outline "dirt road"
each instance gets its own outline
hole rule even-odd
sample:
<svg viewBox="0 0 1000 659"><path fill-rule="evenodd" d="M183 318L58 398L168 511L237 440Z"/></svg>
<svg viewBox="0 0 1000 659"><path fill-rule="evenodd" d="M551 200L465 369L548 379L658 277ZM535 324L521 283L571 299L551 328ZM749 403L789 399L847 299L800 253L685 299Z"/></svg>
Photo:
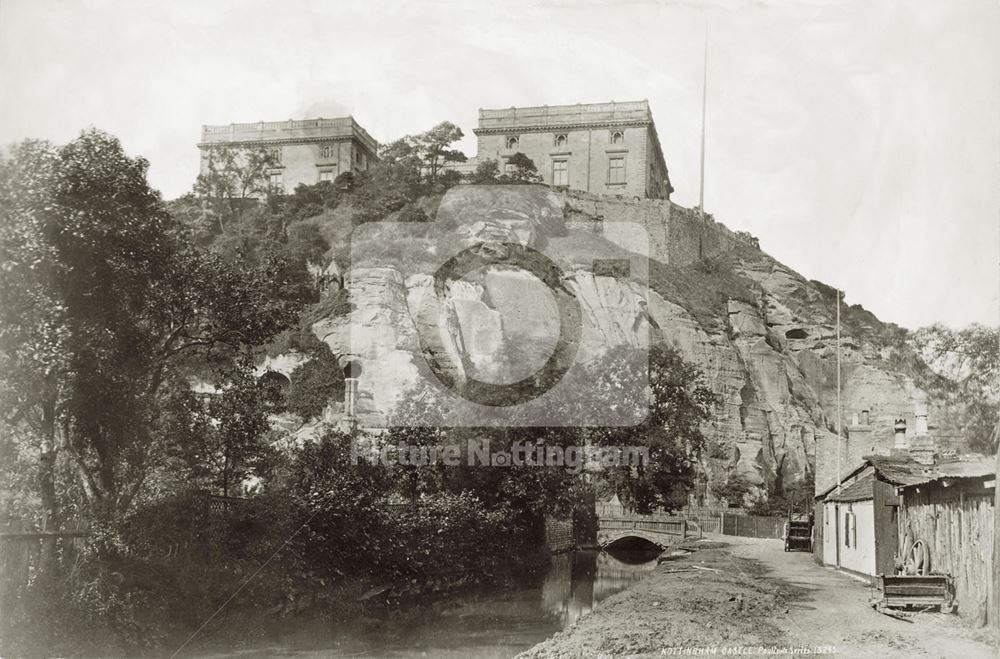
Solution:
<svg viewBox="0 0 1000 659"><path fill-rule="evenodd" d="M867 604L870 594L867 584L816 564L808 553L784 553L781 541L718 536L687 545L695 552L666 559L651 576L631 588L608 599L572 627L519 656L533 659L547 657L753 656L791 654L869 659L922 657L963 658L995 657L987 634L965 627L957 616L923 612L900 620L877 613Z"/></svg>
<svg viewBox="0 0 1000 659"><path fill-rule="evenodd" d="M779 579L800 589L800 596L788 604L789 612L774 619L784 636L784 643L791 646L825 645L835 647L840 656L862 659L898 657L995 657L986 632L971 630L958 616L929 612L911 615L901 620L877 613L867 604L871 594L868 584L834 570L819 567L808 553L785 553L779 541L727 537L726 541L732 543L732 554L759 562L767 569L767 577Z"/></svg>

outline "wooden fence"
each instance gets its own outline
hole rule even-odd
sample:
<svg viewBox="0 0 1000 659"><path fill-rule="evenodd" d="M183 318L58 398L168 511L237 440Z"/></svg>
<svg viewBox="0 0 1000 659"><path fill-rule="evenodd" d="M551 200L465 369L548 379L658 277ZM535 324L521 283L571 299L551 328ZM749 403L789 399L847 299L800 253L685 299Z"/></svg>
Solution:
<svg viewBox="0 0 1000 659"><path fill-rule="evenodd" d="M737 514L731 514L723 512L720 517L721 534L745 537L782 539L786 517L772 517Z"/></svg>
<svg viewBox="0 0 1000 659"><path fill-rule="evenodd" d="M68 568L74 564L89 532L81 529L53 532L23 530L25 525L18 520L9 520L0 525L0 597L4 597L28 583L30 579L44 568L59 570ZM50 560L55 562L49 566L44 565Z"/></svg>
<svg viewBox="0 0 1000 659"><path fill-rule="evenodd" d="M782 539L786 518L777 516L760 516L747 514L743 509L733 508L725 509L701 507L687 507L668 517L674 520L683 518L696 525L700 532L749 537ZM602 519L632 515L623 506L609 502L598 502L595 506L597 516ZM666 514L659 513L666 518Z"/></svg>

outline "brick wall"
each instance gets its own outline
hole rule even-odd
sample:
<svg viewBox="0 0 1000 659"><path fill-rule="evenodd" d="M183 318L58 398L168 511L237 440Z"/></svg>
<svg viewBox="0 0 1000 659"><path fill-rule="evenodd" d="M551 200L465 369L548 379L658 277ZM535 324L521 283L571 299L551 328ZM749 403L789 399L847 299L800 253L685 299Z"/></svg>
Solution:
<svg viewBox="0 0 1000 659"><path fill-rule="evenodd" d="M574 525L572 519L567 520L550 517L546 517L544 521L544 527L545 545L550 552L554 553L558 553L571 550L575 546Z"/></svg>

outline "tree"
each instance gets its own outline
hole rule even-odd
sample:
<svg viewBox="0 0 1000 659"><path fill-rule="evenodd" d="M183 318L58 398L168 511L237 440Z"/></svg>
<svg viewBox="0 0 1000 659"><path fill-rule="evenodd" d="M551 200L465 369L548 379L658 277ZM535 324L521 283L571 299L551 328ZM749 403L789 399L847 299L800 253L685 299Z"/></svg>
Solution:
<svg viewBox="0 0 1000 659"><path fill-rule="evenodd" d="M344 375L335 356L324 342L319 341L307 327L300 335L302 337L297 347L310 359L292 371L290 388L286 400L287 410L298 415L305 421L319 416L330 402L343 399L344 391Z"/></svg>
<svg viewBox="0 0 1000 659"><path fill-rule="evenodd" d="M593 365L584 376L598 399L602 398L605 405L649 405L644 421L634 427L595 428L584 431L589 444L600 446L643 446L649 448L649 464L636 467L615 467L604 470L602 476L623 501L632 505L637 512L647 513L658 507L670 510L680 507L686 502L687 493L693 487L697 460L706 443L700 425L709 419L712 407L718 402L715 394L702 383L701 374L697 367L687 362L675 351L661 345L653 345L648 352L648 363L643 352L620 348L613 349ZM636 369L648 369L648 399L644 401L620 400L621 380L640 376ZM598 401L588 400L581 404L592 405Z"/></svg>
<svg viewBox="0 0 1000 659"><path fill-rule="evenodd" d="M735 471L727 475L725 479L717 479L712 481L711 488L712 496L717 500L724 500L729 507L738 507L744 504L746 496L755 489L754 485L742 474Z"/></svg>
<svg viewBox="0 0 1000 659"><path fill-rule="evenodd" d="M542 179L533 160L521 152L517 152L506 161L506 166L509 167L501 177L501 182L508 183L523 183L527 184L536 183L541 183Z"/></svg>
<svg viewBox="0 0 1000 659"><path fill-rule="evenodd" d="M380 161L374 164L366 171L355 177L359 182L353 194L353 198L358 211L357 219L360 223L380 220L417 199L420 195L422 182L420 161L409 147L400 140L384 147Z"/></svg>
<svg viewBox="0 0 1000 659"><path fill-rule="evenodd" d="M478 162L475 171L469 175L469 179L470 183L482 185L493 184L499 183L500 173L498 163L496 159L483 159Z"/></svg>
<svg viewBox="0 0 1000 659"><path fill-rule="evenodd" d="M226 145L216 145L208 148L204 155L207 170L198 175L194 188L195 194L205 202L205 212L214 216L218 223L220 232L225 230L224 222L247 206L247 202L265 198L279 191L270 185L269 170L278 165L277 158L272 151L264 147L234 147Z"/></svg>
<svg viewBox="0 0 1000 659"><path fill-rule="evenodd" d="M456 163L466 162L467 158L461 151L451 148L452 144L464 137L462 130L453 123L446 121L437 125L430 130L410 138L423 168L427 183L432 187L438 183L442 170L451 164Z"/></svg>
<svg viewBox="0 0 1000 659"><path fill-rule="evenodd" d="M940 325L935 325L918 330L914 337L914 343L937 377L926 378L921 382L935 402L941 402L952 408L956 429L965 439L970 449L992 455L998 448L998 402L1000 398L1000 330L974 324L960 330L953 330Z"/></svg>
<svg viewBox="0 0 1000 659"><path fill-rule="evenodd" d="M261 442L270 428L269 415L281 411L281 391L273 381L254 377L252 362L245 357L224 372L221 392L213 397L209 406L210 415L217 421L217 445L215 453L216 481L224 496L228 496L233 485L240 482L251 473L268 470L263 467L270 449Z"/></svg>
<svg viewBox="0 0 1000 659"><path fill-rule="evenodd" d="M50 487L58 450L69 457L87 505L94 515L109 517L126 510L165 455L176 423L165 406L174 393L169 385L180 381L192 361L225 364L246 347L262 343L295 321L300 303L278 294L286 284L283 261L272 259L254 268L195 250L182 226L168 214L158 194L147 186L145 159L128 157L115 137L91 129L62 148L31 141L14 147L11 158L0 163L0 253L6 266L0 274L0 390L13 414L4 419L8 424L29 424L38 440L40 486L47 522L59 519Z"/></svg>

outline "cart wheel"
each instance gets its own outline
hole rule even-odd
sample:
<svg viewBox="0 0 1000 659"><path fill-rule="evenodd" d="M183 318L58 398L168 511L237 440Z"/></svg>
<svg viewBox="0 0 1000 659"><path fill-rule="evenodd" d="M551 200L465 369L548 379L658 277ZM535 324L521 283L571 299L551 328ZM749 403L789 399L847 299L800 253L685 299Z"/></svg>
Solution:
<svg viewBox="0 0 1000 659"><path fill-rule="evenodd" d="M930 566L931 560L929 548L923 540L918 540L910 546L908 551L904 556L904 574L925 576L930 574Z"/></svg>

